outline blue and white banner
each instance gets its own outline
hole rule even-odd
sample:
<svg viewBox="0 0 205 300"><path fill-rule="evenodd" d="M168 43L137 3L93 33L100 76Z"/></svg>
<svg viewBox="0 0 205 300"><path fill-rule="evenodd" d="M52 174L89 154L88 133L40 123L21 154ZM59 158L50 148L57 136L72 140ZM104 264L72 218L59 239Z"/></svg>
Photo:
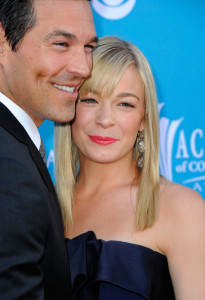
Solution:
<svg viewBox="0 0 205 300"><path fill-rule="evenodd" d="M156 83L158 97L160 121L161 147L160 172L167 178L195 189L205 198L205 37L204 33L205 27L205 0L183 0L179 1L149 0L92 0L92 6L94 19L98 36L111 35L116 35L135 44L145 55L149 61L153 71ZM47 121L41 126L40 130L46 146L48 166L50 173L55 183L53 145L53 123Z"/></svg>

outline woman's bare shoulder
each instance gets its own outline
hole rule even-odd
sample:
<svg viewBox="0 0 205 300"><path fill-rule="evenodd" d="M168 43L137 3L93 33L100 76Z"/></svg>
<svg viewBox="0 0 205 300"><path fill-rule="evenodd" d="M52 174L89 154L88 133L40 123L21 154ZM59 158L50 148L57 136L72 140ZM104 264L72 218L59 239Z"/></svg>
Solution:
<svg viewBox="0 0 205 300"><path fill-rule="evenodd" d="M169 206L167 207L172 207L177 209L181 209L183 207L189 209L191 205L198 207L204 207L205 206L205 202L200 194L196 191L192 189L177 183L167 180L164 178L162 178L160 184L160 200L163 204Z"/></svg>
<svg viewBox="0 0 205 300"><path fill-rule="evenodd" d="M161 189L160 196L160 216L161 224L164 229L169 237L170 241L180 239L184 235L188 234L189 236L203 230L205 231L205 202L202 197L199 193L189 188L179 184L167 180L162 178L160 188Z"/></svg>
<svg viewBox="0 0 205 300"><path fill-rule="evenodd" d="M162 179L161 182L160 207L160 213L159 217L160 221L160 239L162 251L166 254L169 263L169 267L177 299L196 299L203 299L202 296L205 292L204 284L203 283L205 279L205 261L204 257L205 249L205 202L199 193L187 187Z"/></svg>

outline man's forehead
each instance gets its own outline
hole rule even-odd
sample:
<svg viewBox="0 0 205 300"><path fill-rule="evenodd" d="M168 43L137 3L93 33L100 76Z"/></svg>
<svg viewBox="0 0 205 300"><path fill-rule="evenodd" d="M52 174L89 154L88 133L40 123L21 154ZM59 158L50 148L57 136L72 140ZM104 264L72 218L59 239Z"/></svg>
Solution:
<svg viewBox="0 0 205 300"><path fill-rule="evenodd" d="M60 4L66 4L68 5L72 3L82 3L82 4L91 2L91 0L33 0L34 5L38 5L45 4L49 5Z"/></svg>
<svg viewBox="0 0 205 300"><path fill-rule="evenodd" d="M64 37L68 39L77 40L82 39L87 41L85 42L97 42L97 38L93 21L92 11L88 0L34 0L36 4L36 18L37 20L36 25L38 28L39 33L42 37L44 41L47 40L47 41L57 37Z"/></svg>
<svg viewBox="0 0 205 300"><path fill-rule="evenodd" d="M67 21L71 20L76 17L84 19L88 19L92 18L92 11L88 0L34 0L34 7L37 18L38 17L43 19L44 17L48 16L49 12L53 14L48 17L52 20L55 16L60 14L64 15L66 13L68 17L67 16Z"/></svg>

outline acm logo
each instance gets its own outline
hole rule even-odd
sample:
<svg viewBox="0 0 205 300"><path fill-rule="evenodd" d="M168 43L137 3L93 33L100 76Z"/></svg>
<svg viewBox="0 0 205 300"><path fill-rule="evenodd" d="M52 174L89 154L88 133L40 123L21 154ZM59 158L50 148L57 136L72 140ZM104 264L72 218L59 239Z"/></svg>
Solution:
<svg viewBox="0 0 205 300"><path fill-rule="evenodd" d="M205 148L199 146L204 138L204 133L202 129L198 128L193 130L190 136L187 136L184 129L179 130L179 126L183 123L184 119L183 116L177 120L171 120L166 117L162 116L160 119L160 173L168 179L173 181L173 168L176 173L185 175L182 177L188 178L181 183L188 185L194 189L201 193L205 193ZM164 103L160 103L158 107L160 113ZM178 140L176 142L177 146L175 150L174 143L176 139L176 135L178 136ZM173 156L178 163L173 167Z"/></svg>
<svg viewBox="0 0 205 300"><path fill-rule="evenodd" d="M132 10L133 9L136 2L136 0L92 0L92 6L95 11L101 16L107 19L114 20L121 19L128 15Z"/></svg>

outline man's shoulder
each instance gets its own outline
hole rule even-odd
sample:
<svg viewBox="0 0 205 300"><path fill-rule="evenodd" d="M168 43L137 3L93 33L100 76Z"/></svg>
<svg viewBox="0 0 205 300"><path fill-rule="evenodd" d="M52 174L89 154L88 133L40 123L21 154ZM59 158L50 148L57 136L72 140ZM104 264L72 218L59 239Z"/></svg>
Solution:
<svg viewBox="0 0 205 300"><path fill-rule="evenodd" d="M4 156L9 157L13 157L13 155L23 151L24 148L25 149L25 145L24 145L17 139L16 139L15 135L11 134L6 128L0 125L0 138L1 142L0 151L0 157Z"/></svg>

